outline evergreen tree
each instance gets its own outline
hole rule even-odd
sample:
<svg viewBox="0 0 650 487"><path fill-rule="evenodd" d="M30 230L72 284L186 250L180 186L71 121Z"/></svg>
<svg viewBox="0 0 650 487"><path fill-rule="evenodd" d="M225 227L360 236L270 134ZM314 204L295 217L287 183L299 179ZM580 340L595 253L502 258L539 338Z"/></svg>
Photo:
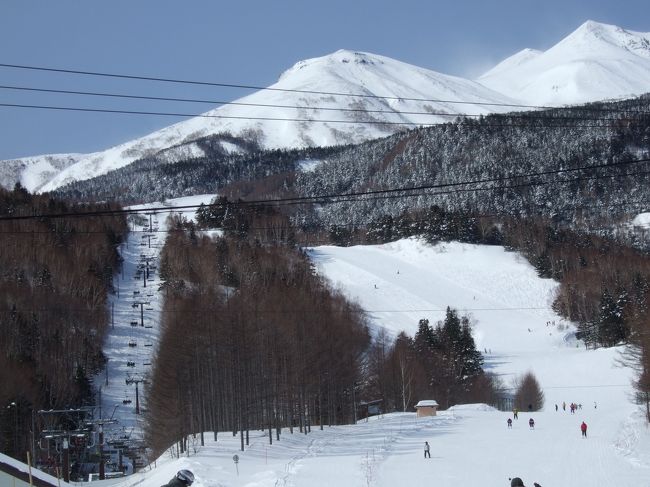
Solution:
<svg viewBox="0 0 650 487"><path fill-rule="evenodd" d="M527 410L538 411L543 407L545 399L544 394L538 381L532 372L528 372L515 383L516 389L514 400L514 405L521 410Z"/></svg>
<svg viewBox="0 0 650 487"><path fill-rule="evenodd" d="M432 353L436 343L436 338L433 330L429 323L429 319L420 319L418 325L418 330L415 335L414 342L414 346L416 351L420 357L424 357Z"/></svg>
<svg viewBox="0 0 650 487"><path fill-rule="evenodd" d="M612 346L627 338L628 333L627 326L624 318L623 309L627 300L625 294L621 294L618 299L614 298L606 288L602 294L600 302L600 312L597 324L598 336L598 342L605 346Z"/></svg>

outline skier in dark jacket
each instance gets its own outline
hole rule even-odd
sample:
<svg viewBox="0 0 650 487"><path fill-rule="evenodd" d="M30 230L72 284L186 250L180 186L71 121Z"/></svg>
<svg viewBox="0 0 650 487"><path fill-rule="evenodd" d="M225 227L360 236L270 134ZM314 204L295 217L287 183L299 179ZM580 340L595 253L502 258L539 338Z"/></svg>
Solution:
<svg viewBox="0 0 650 487"><path fill-rule="evenodd" d="M187 487L191 486L194 481L194 476L192 472L188 470L180 470L164 487Z"/></svg>
<svg viewBox="0 0 650 487"><path fill-rule="evenodd" d="M525 487L525 486L521 478L517 477L515 477L510 479L511 481L511 487ZM533 483L534 487L541 487L541 485L536 482Z"/></svg>

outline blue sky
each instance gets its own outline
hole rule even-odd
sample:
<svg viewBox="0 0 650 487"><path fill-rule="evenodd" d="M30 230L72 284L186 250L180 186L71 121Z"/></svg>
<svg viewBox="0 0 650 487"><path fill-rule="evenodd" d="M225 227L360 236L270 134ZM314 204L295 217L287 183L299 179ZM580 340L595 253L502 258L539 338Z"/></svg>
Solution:
<svg viewBox="0 0 650 487"><path fill-rule="evenodd" d="M376 53L447 74L474 77L523 48L547 49L589 19L643 32L650 32L647 0L519 1L353 0L292 0L172 1L168 0L52 1L2 0L0 7L0 63L262 86L271 85L283 71L302 59L325 55L342 48ZM76 113L0 107L0 160L47 153L90 152L105 149L151 132L182 119L165 117ZM230 101L245 95L247 91L63 75L0 67L0 85L173 97L205 97ZM214 106L108 100L81 96L29 93L0 88L0 103L65 106L200 113Z"/></svg>

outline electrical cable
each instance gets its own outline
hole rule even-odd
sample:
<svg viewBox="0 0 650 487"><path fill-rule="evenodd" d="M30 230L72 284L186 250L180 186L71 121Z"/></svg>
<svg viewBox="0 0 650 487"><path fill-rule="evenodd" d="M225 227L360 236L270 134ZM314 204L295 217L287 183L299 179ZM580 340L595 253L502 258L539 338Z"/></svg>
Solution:
<svg viewBox="0 0 650 487"><path fill-rule="evenodd" d="M415 98L392 96L385 96L370 94L359 94L327 91L294 89L258 86L254 85L189 80L138 75L122 74L59 68L42 67L4 63L0 63L0 67L16 69L79 75L98 77L103 77L182 84L198 85L264 91L271 91L291 93L297 93L378 99L404 101L412 101L436 103L462 104L519 108L542 109L549 109L570 108L566 106L558 106L536 105L509 103L465 101L429 98ZM594 110L585 106L577 109Z"/></svg>
<svg viewBox="0 0 650 487"><path fill-rule="evenodd" d="M411 115L457 117L477 117L500 114L491 113L487 114L471 114L459 112L425 111L409 111L336 107L307 106L241 102L231 101L196 99L134 95L72 90L64 90L28 87L0 85L0 89L35 92L77 95L153 101L164 101L218 105L227 105L251 107L292 109L301 110L346 112L359 113L380 113L392 115ZM620 121L616 118L564 116L559 117L537 116L527 114L521 115L511 112L506 115L510 118L518 118L544 120L549 119L603 121ZM640 111L634 111L634 115L650 115L650 112ZM18 106L22 108L34 108L37 106Z"/></svg>
<svg viewBox="0 0 650 487"><path fill-rule="evenodd" d="M418 127L431 127L441 125L440 121L427 123L402 121L400 122L380 120L350 120L280 117L220 115L201 113L163 112L139 110L108 109L64 106L0 103L0 107L88 113L97 113L127 115L197 118L232 120L250 120L280 122L320 123L359 125ZM572 129L576 130L595 129L605 129L620 128L622 123L629 122L629 119L603 119L575 118L575 120L613 122L607 123L587 125L583 124L563 124L565 120L572 120L572 118L554 117L540 117L517 115L510 118L516 118L522 121L521 123L492 123L492 119L502 115L502 117L510 117L510 115L498 114L474 115L454 115L453 116L462 118L485 117L483 124L473 127L478 129L485 128L507 128L511 127ZM534 122L544 120L544 124L536 123L522 123L527 120ZM452 116L443 114L436 114L440 116Z"/></svg>
<svg viewBox="0 0 650 487"><path fill-rule="evenodd" d="M644 158L627 161L621 161L571 168L567 168L491 178L486 178L466 181L445 183L359 192L325 194L321 195L244 201L227 203L234 206L283 205L305 204L309 203L328 204L352 201L361 201L377 199L430 196L450 193L446 192L423 193L427 190L491 183L523 178L530 178L565 173L598 169L650 162L650 158ZM72 212L63 214L6 216L0 217L0 221L19 220L46 218L84 217L90 216L132 214L151 212L164 212L197 209L202 206L224 206L219 203L207 205L183 205L172 207L152 207L139 209L97 210L89 212ZM527 186L546 185L554 182L558 182L563 184L585 180L613 177L640 175L645 175L649 172L634 173L619 175L601 175L564 180L532 182L527 182L509 186L497 186L485 188L460 188L450 192L457 192L480 191L518 188Z"/></svg>

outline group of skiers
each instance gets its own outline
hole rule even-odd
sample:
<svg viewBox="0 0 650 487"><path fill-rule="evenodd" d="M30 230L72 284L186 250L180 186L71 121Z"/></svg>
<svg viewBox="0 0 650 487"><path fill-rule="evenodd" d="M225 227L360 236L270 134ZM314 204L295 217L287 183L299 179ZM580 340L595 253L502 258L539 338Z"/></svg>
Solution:
<svg viewBox="0 0 650 487"><path fill-rule="evenodd" d="M582 410L582 404L577 404L572 402L569 406L571 414L574 414L578 409ZM562 408L565 412L566 410L566 402L562 402ZM557 412L559 408L557 404L555 404L555 409Z"/></svg>
<svg viewBox="0 0 650 487"><path fill-rule="evenodd" d="M513 408L513 418L508 418L507 421L507 426L508 428L512 428L513 419L518 419L518 408L514 407L516 408ZM534 430L534 427L535 423L533 418L531 417L529 420L529 427ZM529 406L529 410L533 407Z"/></svg>
<svg viewBox="0 0 650 487"><path fill-rule="evenodd" d="M582 421L580 428L582 435L585 439L587 436L587 425L585 421ZM534 430L535 424L535 420L531 417L529 420L529 428ZM511 430L513 422L512 418L507 418L507 428ZM518 413L516 407L513 411L513 418L518 420ZM428 447L428 444L425 445Z"/></svg>

